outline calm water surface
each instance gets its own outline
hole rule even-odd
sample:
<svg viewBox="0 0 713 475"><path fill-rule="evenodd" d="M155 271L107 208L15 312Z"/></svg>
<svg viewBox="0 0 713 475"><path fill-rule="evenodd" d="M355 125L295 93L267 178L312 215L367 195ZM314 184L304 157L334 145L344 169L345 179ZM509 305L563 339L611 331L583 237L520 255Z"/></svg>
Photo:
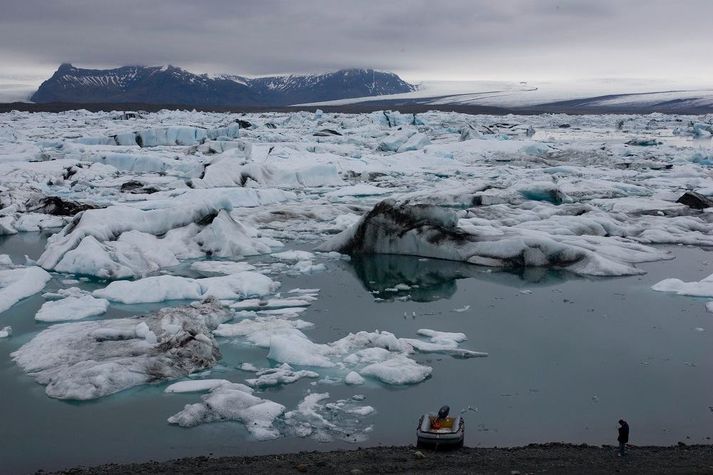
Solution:
<svg viewBox="0 0 713 475"><path fill-rule="evenodd" d="M284 291L296 287L321 289L320 298L300 317L316 325L305 332L316 342L327 342L360 330L388 330L402 337L415 337L418 328L465 332L469 338L462 347L488 352L490 357L464 360L441 355L418 355L416 359L433 367L432 378L411 387L390 387L371 382L358 388L327 384L312 385L306 380L261 394L292 409L309 390L330 393L335 400L361 393L378 412L364 420L375 427L365 445L413 444L417 415L447 403L455 410L467 407L466 445L508 446L551 441L600 444L616 442L616 421L622 416L631 422L633 444L709 443L713 433L713 316L705 311L704 300L652 292L649 286L667 276L697 281L713 272L712 253L697 248L673 247L676 260L642 265L648 275L608 279L584 279L564 273L538 270L518 273L492 272L474 266L414 258L385 256L328 263L328 272L298 277L279 276ZM304 450L327 450L356 446L345 442L321 443L306 439L288 438L264 442L251 441L240 423L217 423L185 430L168 424L166 419L200 397L196 394L163 394L166 385L144 386L93 402L75 403L49 399L39 385L17 368L8 355L45 327L32 319L44 300L39 293L0 315L0 326L11 325L16 335L0 343L0 472L11 473L102 463L163 459L194 455L260 454ZM244 361L267 367L266 351L222 340L223 362L210 376L240 382L248 375L234 368ZM34 232L0 239L0 253L9 253L17 263L40 255L46 238ZM104 318L121 317L156 309L162 305L113 306ZM393 293L384 290L402 282L420 285L416 291ZM60 277L48 284L46 291L63 287ZM91 289L106 285L100 282L83 282L81 287ZM452 310L470 305L465 313ZM410 294L409 302L398 299Z"/></svg>

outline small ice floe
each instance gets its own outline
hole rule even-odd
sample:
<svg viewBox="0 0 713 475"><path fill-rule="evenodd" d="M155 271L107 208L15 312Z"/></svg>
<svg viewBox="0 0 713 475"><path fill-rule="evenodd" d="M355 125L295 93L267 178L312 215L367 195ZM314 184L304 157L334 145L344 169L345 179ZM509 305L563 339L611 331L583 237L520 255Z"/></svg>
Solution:
<svg viewBox="0 0 713 475"><path fill-rule="evenodd" d="M262 297L275 291L279 285L267 276L256 272L248 271L230 275L198 279L169 275L149 277L133 281L116 281L111 283L106 287L93 292L94 296L116 302L128 304L159 302L170 300L197 300L212 297L223 300L235 300L256 297Z"/></svg>
<svg viewBox="0 0 713 475"><path fill-rule="evenodd" d="M35 320L45 322L53 322L77 320L100 315L106 312L109 306L109 300L95 298L91 294L76 287L65 289L61 289L53 296L64 297L59 300L51 301L44 303L35 316Z"/></svg>
<svg viewBox="0 0 713 475"><path fill-rule="evenodd" d="M44 386L47 396L60 399L86 400L100 398L138 385L180 378L213 367L221 356L211 331L231 317L230 313L213 299L200 304L164 309L147 315L129 318L59 324L47 328L11 355L17 365Z"/></svg>
<svg viewBox="0 0 713 475"><path fill-rule="evenodd" d="M312 253L307 251L293 250L270 254L275 258L280 260L296 262L301 261L311 261L316 256Z"/></svg>
<svg viewBox="0 0 713 475"><path fill-rule="evenodd" d="M463 333L440 332L427 329L419 330L419 335L430 338L430 342L418 339L398 338L391 333L382 331L369 332L363 331L348 335L339 340L324 344L312 342L301 330L312 324L296 319L290 319L270 316L267 317L246 318L236 323L221 324L214 332L215 336L232 337L241 337L253 344L269 349L267 357L274 361L295 366L306 366L316 368L334 368L347 372L356 372L362 377L371 377L385 384L398 385L416 384L428 378L432 372L432 368L418 363L410 357L415 352L431 353L438 352L461 358L487 356L487 354L459 348L459 343L467 339Z"/></svg>
<svg viewBox="0 0 713 475"><path fill-rule="evenodd" d="M288 293L305 294L310 294L315 295L319 293L321 289L306 289L296 288L288 291Z"/></svg>
<svg viewBox="0 0 713 475"><path fill-rule="evenodd" d="M467 311L472 307L469 305L465 305L464 307L453 309L453 312L462 313Z"/></svg>
<svg viewBox="0 0 713 475"><path fill-rule="evenodd" d="M671 292L680 295L698 297L713 297L713 274L712 274L697 282L685 282L679 279L671 278L662 280L651 287L653 290L663 292Z"/></svg>
<svg viewBox="0 0 713 475"><path fill-rule="evenodd" d="M7 338L11 336L12 334L12 329L10 326L6 326L0 329L0 338Z"/></svg>
<svg viewBox="0 0 713 475"><path fill-rule="evenodd" d="M308 294L306 294L297 298L281 298L259 299L248 299L237 302L231 305L231 308L238 310L261 310L284 309L289 309L299 307L309 307L316 298Z"/></svg>
<svg viewBox="0 0 713 475"><path fill-rule="evenodd" d="M428 353L435 352L448 354L452 356L461 358L484 357L489 355L486 353L473 351L459 348L459 344L467 339L466 335L462 333L443 332L427 329L420 329L417 333L422 336L431 338L429 342L415 339L408 339L402 338L402 340L410 344L416 351Z"/></svg>
<svg viewBox="0 0 713 475"><path fill-rule="evenodd" d="M520 294L529 295L533 294L533 291L528 289L524 289L519 291Z"/></svg>
<svg viewBox="0 0 713 475"><path fill-rule="evenodd" d="M221 261L198 261L191 264L191 269L204 274L220 274L227 275L256 270L254 266L245 262Z"/></svg>
<svg viewBox="0 0 713 475"><path fill-rule="evenodd" d="M257 372L260 370L256 366L250 363L245 362L238 366L238 369L248 372Z"/></svg>
<svg viewBox="0 0 713 475"><path fill-rule="evenodd" d="M6 254L0 254L0 267L11 267L14 265L10 256Z"/></svg>
<svg viewBox="0 0 713 475"><path fill-rule="evenodd" d="M302 260L304 261L299 261L290 268L295 272L303 274L310 274L326 270L326 266L322 263L318 264L314 264L311 260Z"/></svg>
<svg viewBox="0 0 713 475"><path fill-rule="evenodd" d="M251 435L259 440L268 440L280 437L280 432L274 424L277 418L281 416L285 410L284 406L275 402L258 397L252 394L252 389L241 384L229 383L223 383L214 388L207 394L201 397L201 402L186 405L183 410L169 418L167 422L184 427L192 427L206 423L225 421L233 421L242 423Z"/></svg>
<svg viewBox="0 0 713 475"><path fill-rule="evenodd" d="M210 391L225 384L233 384L229 381L224 379L203 379L201 380L193 380L181 381L170 385L163 391L167 393L184 393L203 392Z"/></svg>
<svg viewBox="0 0 713 475"><path fill-rule="evenodd" d="M319 374L313 371L301 370L295 372L289 364L283 364L275 368L270 368L257 371L256 374L257 378L245 380L247 384L253 387L261 388L280 385L291 384L303 378L318 378Z"/></svg>
<svg viewBox="0 0 713 475"><path fill-rule="evenodd" d="M366 435L370 430L370 426L365 426L363 418L376 412L373 407L358 405L354 399L346 399L333 402L326 402L330 397L330 393L308 393L295 410L284 413L284 421L288 434L300 437L308 437L323 442L327 442L338 439L350 442L358 442L366 440Z"/></svg>
<svg viewBox="0 0 713 475"><path fill-rule="evenodd" d="M360 385L365 383L365 379L358 373L355 371L351 371L345 376L344 380L345 384L350 385Z"/></svg>
<svg viewBox="0 0 713 475"><path fill-rule="evenodd" d="M33 266L28 267L0 270L0 314L13 306L21 300L40 292L51 279L51 275L40 267Z"/></svg>

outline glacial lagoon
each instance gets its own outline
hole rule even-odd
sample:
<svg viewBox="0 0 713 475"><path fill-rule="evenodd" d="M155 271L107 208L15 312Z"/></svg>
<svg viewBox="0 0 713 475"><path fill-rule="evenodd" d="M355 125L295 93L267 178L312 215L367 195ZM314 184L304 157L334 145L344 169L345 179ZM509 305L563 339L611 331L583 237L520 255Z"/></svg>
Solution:
<svg viewBox="0 0 713 475"><path fill-rule="evenodd" d="M326 442L291 435L268 441L255 441L239 422L216 422L187 429L168 424L166 419L200 398L197 394L166 394L167 383L141 386L93 401L75 402L48 398L43 388L16 366L9 355L49 325L32 320L44 300L40 293L22 301L1 316L1 326L12 325L14 336L0 341L0 377L4 412L0 432L0 458L5 474L111 462L167 459L193 455L259 454L414 443L417 415L446 403L467 417L466 446L514 446L536 442L565 441L574 443L615 444L617 419L624 416L632 425L632 444L709 443L713 433L713 355L711 315L705 311L705 300L651 291L652 284L671 276L694 282L710 274L713 254L703 248L668 246L676 260L640 264L646 275L610 278L587 278L560 271L533 268L511 272L453 262L404 256L367 256L344 260L325 260L326 270L309 274L280 276L281 290L296 288L320 289L319 298L299 317L315 325L303 331L315 342L328 342L360 330L383 330L414 339L419 328L465 333L469 338L460 347L489 353L485 358L461 359L438 353L415 355L416 360L433 368L432 375L420 384L401 386L385 385L370 379L362 386L348 386L329 379L329 371L322 369L320 379L305 378L294 383L265 389L259 395L293 409L308 392L330 394L330 400L348 399L357 394L376 411L370 415L337 420L361 435L356 443L336 437ZM277 366L266 358L266 350L229 338L218 338L223 358L215 369L197 376L241 382L252 375L237 368L245 362L260 367ZM40 233L23 233L0 238L0 254L9 254L14 262L39 258L47 238ZM101 319L131 316L167 306L163 304L113 305ZM44 292L70 286L60 282L68 276L56 273ZM98 279L80 282L79 287L92 291L107 284ZM288 243L289 248L311 249L310 243ZM190 276L186 266L166 271Z"/></svg>

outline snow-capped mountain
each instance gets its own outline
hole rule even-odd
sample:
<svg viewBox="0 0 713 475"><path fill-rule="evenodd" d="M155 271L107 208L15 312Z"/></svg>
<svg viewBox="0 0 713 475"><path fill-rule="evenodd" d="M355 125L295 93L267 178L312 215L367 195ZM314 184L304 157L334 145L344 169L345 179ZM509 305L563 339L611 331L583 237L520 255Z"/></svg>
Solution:
<svg viewBox="0 0 713 475"><path fill-rule="evenodd" d="M44 82L30 99L37 103L58 102L87 103L128 103L171 104L217 106L279 106L307 102L410 92L416 88L394 74L367 69L350 69L318 75L296 75L265 77L252 79L240 76L196 74L174 66L153 67L129 66L106 70L81 69L68 64L62 64L50 79Z"/></svg>

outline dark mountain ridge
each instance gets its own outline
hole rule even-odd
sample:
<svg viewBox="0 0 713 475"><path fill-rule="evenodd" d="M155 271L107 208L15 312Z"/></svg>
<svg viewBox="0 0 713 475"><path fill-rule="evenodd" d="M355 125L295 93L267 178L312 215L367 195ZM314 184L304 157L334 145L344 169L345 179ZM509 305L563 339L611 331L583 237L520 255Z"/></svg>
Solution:
<svg viewBox="0 0 713 475"><path fill-rule="evenodd" d="M128 66L104 70L77 68L65 62L48 80L44 81L30 99L37 103L63 102L68 103L121 103L176 104L203 106L284 106L301 103L409 92L416 88L395 74L367 69L348 69L317 75L295 75L249 78L233 75L218 75L196 74L174 66Z"/></svg>

